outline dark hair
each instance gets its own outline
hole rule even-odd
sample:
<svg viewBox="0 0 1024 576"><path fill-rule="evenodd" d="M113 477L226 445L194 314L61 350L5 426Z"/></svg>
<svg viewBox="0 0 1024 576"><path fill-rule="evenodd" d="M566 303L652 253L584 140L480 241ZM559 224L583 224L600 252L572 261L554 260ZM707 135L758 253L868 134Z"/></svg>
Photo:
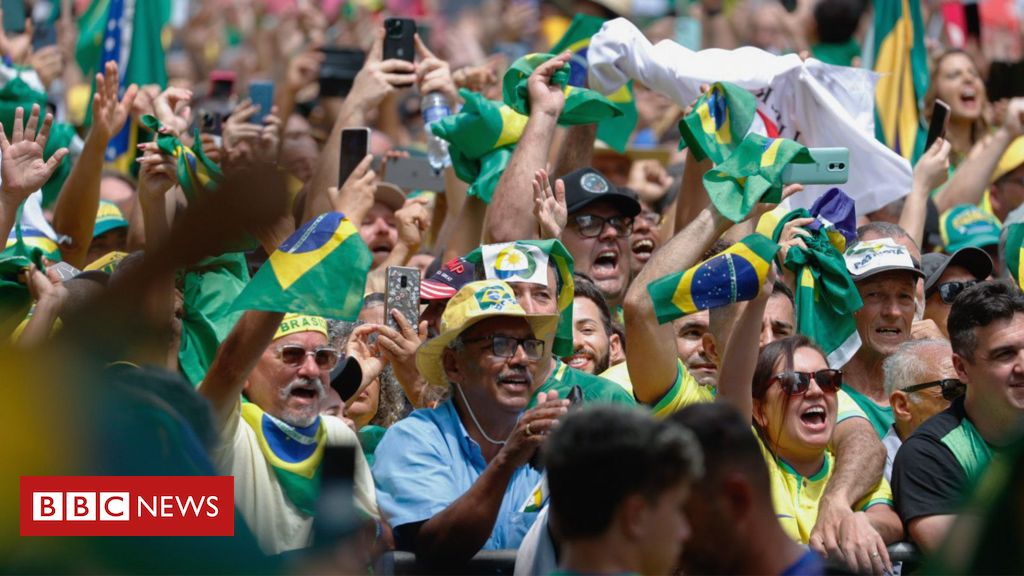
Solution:
<svg viewBox="0 0 1024 576"><path fill-rule="evenodd" d="M723 252L732 246L734 242L725 239L719 238L712 245L702 256L702 261L707 260Z"/></svg>
<svg viewBox="0 0 1024 576"><path fill-rule="evenodd" d="M603 295L588 275L577 272L573 274L574 284L574 300L580 298L585 298L591 300L597 307L600 313L601 318L604 331L609 336L614 332L609 308Z"/></svg>
<svg viewBox="0 0 1024 576"><path fill-rule="evenodd" d="M702 457L697 441L687 429L666 421L654 419L650 413L639 408L610 405L591 405L570 413L548 438L543 453L548 479L552 528L564 539L588 538L602 534L607 530L619 506L629 495L640 494L653 502L667 489L681 481L693 481L702 474Z"/></svg>
<svg viewBox="0 0 1024 576"><path fill-rule="evenodd" d="M787 370L792 368L795 352L801 348L811 348L826 357L819 347L805 335L798 334L789 337L774 341L764 346L760 351L753 378L752 387L752 398L760 400L764 398L773 378L779 371L777 367L779 361L783 359L783 369Z"/></svg>
<svg viewBox="0 0 1024 576"><path fill-rule="evenodd" d="M773 291L772 296L785 296L790 302L790 303L795 305L795 299L793 291L783 282L780 280L776 280L773 285Z"/></svg>
<svg viewBox="0 0 1024 576"><path fill-rule="evenodd" d="M864 0L820 0L814 5L813 16L816 23L818 37L821 43L834 44L842 44L850 40L856 31L861 17L866 7Z"/></svg>
<svg viewBox="0 0 1024 576"><path fill-rule="evenodd" d="M910 238L909 233L897 224L885 221L877 220L879 221L872 221L857 228L856 232L858 240L870 232L875 232L881 236L894 239L899 238Z"/></svg>
<svg viewBox="0 0 1024 576"><path fill-rule="evenodd" d="M1016 284L1008 280L993 280L979 283L962 292L955 300L948 316L947 325L950 340L954 353L967 360L973 362L977 343L975 328L985 327L997 320L1009 320L1019 313L1024 313L1024 296Z"/></svg>
<svg viewBox="0 0 1024 576"><path fill-rule="evenodd" d="M669 421L682 425L694 433L702 449L705 473L700 483L714 490L724 473L732 469L740 469L766 503L771 501L770 483L763 455L754 436L751 432L750 425L733 406L723 403L697 403L689 406L671 415Z"/></svg>

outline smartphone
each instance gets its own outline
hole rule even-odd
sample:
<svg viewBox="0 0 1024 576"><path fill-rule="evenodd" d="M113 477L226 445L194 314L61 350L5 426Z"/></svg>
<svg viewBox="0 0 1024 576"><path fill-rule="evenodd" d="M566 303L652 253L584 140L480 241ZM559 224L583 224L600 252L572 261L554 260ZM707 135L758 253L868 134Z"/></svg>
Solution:
<svg viewBox="0 0 1024 576"><path fill-rule="evenodd" d="M944 137L948 123L950 108L946 103L939 99L936 99L933 105L929 127L924 150L929 150L934 142L938 139Z"/></svg>
<svg viewBox="0 0 1024 576"><path fill-rule="evenodd" d="M370 128L351 128L342 130L341 141L338 188L342 187L358 165L368 153Z"/></svg>
<svg viewBox="0 0 1024 576"><path fill-rule="evenodd" d="M209 97L212 99L228 100L233 93L236 76L234 72L226 70L217 70L210 73L210 79L211 85Z"/></svg>
<svg viewBox="0 0 1024 576"><path fill-rule="evenodd" d="M57 41L57 34L56 27L50 23L44 22L35 25L33 30L32 45L33 51L37 51L48 46L56 45Z"/></svg>
<svg viewBox="0 0 1024 576"><path fill-rule="evenodd" d="M316 520L313 524L313 534L314 546L322 549L331 547L339 539L350 535L362 525L362 519L355 505L355 480L356 452L358 444L342 446L338 445L329 445L324 448L319 474L320 478L320 486L316 504Z"/></svg>
<svg viewBox="0 0 1024 576"><path fill-rule="evenodd" d="M414 20L402 18L389 18L384 21L385 37L383 49L383 59L398 59L413 62L415 54L414 45L414 35L416 31L416 24Z"/></svg>
<svg viewBox="0 0 1024 576"><path fill-rule="evenodd" d="M325 56L320 68L319 81L319 96L324 97L345 97L351 89L356 76L365 63L365 52L359 49L335 47L325 47L320 50Z"/></svg>
<svg viewBox="0 0 1024 576"><path fill-rule="evenodd" d="M1020 96L1024 96L1024 60L1015 62L1003 61L994 61L990 64L988 80L986 84L989 101L996 101Z"/></svg>
<svg viewBox="0 0 1024 576"><path fill-rule="evenodd" d="M207 109L200 109L199 113L200 125L200 132L217 136L222 136L223 116L218 112Z"/></svg>
<svg viewBox="0 0 1024 576"><path fill-rule="evenodd" d="M386 277L385 312L386 325L397 331L401 330L391 313L392 309L399 311L413 328L415 332L418 331L419 318L420 272L418 268L408 267L388 266Z"/></svg>
<svg viewBox="0 0 1024 576"><path fill-rule="evenodd" d="M580 406L583 400L583 393L581 388L579 385L575 385L571 388L567 398L570 403L570 408L576 407Z"/></svg>
<svg viewBox="0 0 1024 576"><path fill-rule="evenodd" d="M27 16L25 0L3 0L1 5L3 13L3 28L5 33L11 33L20 34L25 32L25 24Z"/></svg>
<svg viewBox="0 0 1024 576"><path fill-rule="evenodd" d="M249 85L249 96L252 103L259 106L258 112L251 118L250 122L256 124L263 124L264 119L270 112L273 105L274 93L273 83L268 80L252 80Z"/></svg>
<svg viewBox="0 0 1024 576"><path fill-rule="evenodd" d="M980 19L979 6L977 1L965 2L963 5L965 17L965 24L967 37L977 39L980 45L981 33L981 23Z"/></svg>
<svg viewBox="0 0 1024 576"><path fill-rule="evenodd" d="M434 171L425 157L410 157L408 158L398 158L387 161L384 180L400 187L407 191L416 190L425 190L437 192L443 192L445 188L445 180L443 172L439 174Z"/></svg>
<svg viewBox="0 0 1024 576"><path fill-rule="evenodd" d="M813 161L809 163L791 163L783 169L781 177L784 184L796 183L805 184L842 184L847 182L849 169L849 150L845 148L810 148L809 151Z"/></svg>

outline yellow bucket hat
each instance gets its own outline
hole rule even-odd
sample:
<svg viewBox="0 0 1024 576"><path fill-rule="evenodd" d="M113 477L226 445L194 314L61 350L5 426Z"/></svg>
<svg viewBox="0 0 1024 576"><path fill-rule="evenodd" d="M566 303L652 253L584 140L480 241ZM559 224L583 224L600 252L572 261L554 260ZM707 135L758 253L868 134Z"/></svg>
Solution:
<svg viewBox="0 0 1024 576"><path fill-rule="evenodd" d="M1022 164L1024 164L1024 135L1015 139L1006 150L1000 160L992 174L990 182L994 182L1006 174L1012 171Z"/></svg>
<svg viewBox="0 0 1024 576"><path fill-rule="evenodd" d="M505 281L486 280L468 283L461 288L449 302L440 320L439 326L440 334L421 345L416 356L417 369L429 384L437 386L446 386L447 382L442 359L444 351L458 336L474 324L488 318L502 316L520 317L528 320L535 337L546 341L549 347L558 321L558 316L553 314L527 314L518 303L512 290Z"/></svg>
<svg viewBox="0 0 1024 576"><path fill-rule="evenodd" d="M294 333L311 331L320 333L328 337L327 321L321 317L288 313L290 314L286 314L273 338L275 340Z"/></svg>

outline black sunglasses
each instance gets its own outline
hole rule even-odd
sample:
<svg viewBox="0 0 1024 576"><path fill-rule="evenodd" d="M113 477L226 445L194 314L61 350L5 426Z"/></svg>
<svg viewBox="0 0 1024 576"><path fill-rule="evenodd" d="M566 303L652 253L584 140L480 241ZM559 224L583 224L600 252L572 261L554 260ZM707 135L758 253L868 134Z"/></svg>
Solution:
<svg viewBox="0 0 1024 576"><path fill-rule="evenodd" d="M941 386L941 395L946 400L951 401L963 395L967 386L958 379L944 379L926 383L918 384L904 388L902 392L911 393L937 386Z"/></svg>
<svg viewBox="0 0 1024 576"><path fill-rule="evenodd" d="M769 381L769 386L777 380L785 393L790 396L801 395L807 392L812 378L824 392L829 393L838 391L842 383L842 371L837 369L824 369L812 373L808 372L788 371L777 374Z"/></svg>
<svg viewBox="0 0 1024 576"><path fill-rule="evenodd" d="M494 356L505 358L510 358L515 356L516 352L521 344L528 360L535 361L541 358L544 353L545 346L545 342L542 340L531 338L520 339L512 337L499 335L491 335L483 337L464 341L465 344L491 340L491 350Z"/></svg>
<svg viewBox="0 0 1024 576"><path fill-rule="evenodd" d="M940 284L937 287L938 292L943 303L951 305L959 294L968 288L978 283L977 281L953 281Z"/></svg>
<svg viewBox="0 0 1024 576"><path fill-rule="evenodd" d="M620 236L629 236L633 228L633 220L631 217L615 216L608 218L590 214L583 214L574 217L574 222L581 237L590 238L599 236L604 229L606 224L610 225Z"/></svg>

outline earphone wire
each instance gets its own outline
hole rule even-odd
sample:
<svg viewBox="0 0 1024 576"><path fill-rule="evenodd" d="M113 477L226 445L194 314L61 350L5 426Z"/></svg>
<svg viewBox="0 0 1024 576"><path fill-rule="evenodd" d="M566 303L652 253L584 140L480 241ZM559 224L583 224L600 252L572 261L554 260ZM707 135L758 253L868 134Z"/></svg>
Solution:
<svg viewBox="0 0 1024 576"><path fill-rule="evenodd" d="M453 383L454 387L458 390L460 396L476 428L485 439L492 444L504 446L508 440L494 440L489 436L480 424L475 415L459 384Z"/></svg>

